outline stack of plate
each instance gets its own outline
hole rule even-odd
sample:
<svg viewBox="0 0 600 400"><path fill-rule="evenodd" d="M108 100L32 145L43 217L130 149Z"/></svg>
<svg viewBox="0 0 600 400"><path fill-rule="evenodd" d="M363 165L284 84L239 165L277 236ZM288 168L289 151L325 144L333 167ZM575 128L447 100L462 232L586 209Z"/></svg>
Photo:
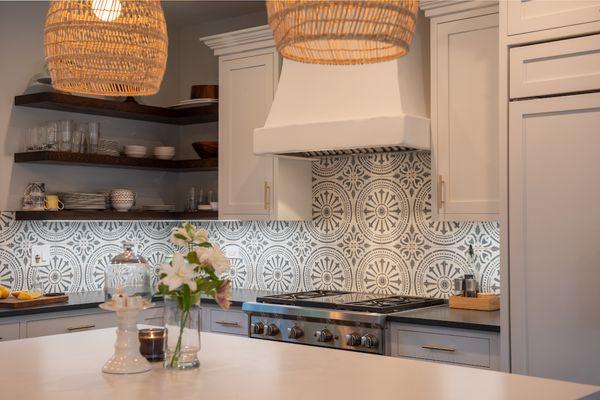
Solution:
<svg viewBox="0 0 600 400"><path fill-rule="evenodd" d="M194 98L196 99L182 100L180 101L176 104L171 106L171 108L179 109L184 108L194 107L198 106L215 104L218 103L218 99L210 98Z"/></svg>
<svg viewBox="0 0 600 400"><path fill-rule="evenodd" d="M119 145L117 141L102 139L100 139L98 143L97 155L98 154L114 156L118 156L120 155L119 150Z"/></svg>
<svg viewBox="0 0 600 400"><path fill-rule="evenodd" d="M62 193L58 195L64 205L64 209L71 210L103 210L107 209L107 195L100 193L83 193L74 192L70 193Z"/></svg>
<svg viewBox="0 0 600 400"><path fill-rule="evenodd" d="M136 145L126 145L124 148L125 155L129 157L139 158L143 158L146 156L147 152L147 148L146 146Z"/></svg>
<svg viewBox="0 0 600 400"><path fill-rule="evenodd" d="M153 150L154 155L156 159L170 160L174 158L175 154L175 148L170 146L156 146Z"/></svg>

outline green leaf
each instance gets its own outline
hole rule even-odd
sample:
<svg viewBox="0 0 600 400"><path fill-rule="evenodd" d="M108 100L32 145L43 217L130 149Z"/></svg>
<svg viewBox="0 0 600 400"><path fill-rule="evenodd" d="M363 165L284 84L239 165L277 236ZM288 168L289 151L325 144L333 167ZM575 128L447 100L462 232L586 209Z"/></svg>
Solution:
<svg viewBox="0 0 600 400"><path fill-rule="evenodd" d="M187 241L188 239L187 237L182 234L178 233L175 233L173 236L178 239Z"/></svg>

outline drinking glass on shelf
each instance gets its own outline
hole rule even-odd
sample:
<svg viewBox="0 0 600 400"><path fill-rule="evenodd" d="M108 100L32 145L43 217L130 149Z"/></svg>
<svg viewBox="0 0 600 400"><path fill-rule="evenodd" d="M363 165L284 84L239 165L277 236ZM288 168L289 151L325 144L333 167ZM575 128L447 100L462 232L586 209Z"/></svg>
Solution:
<svg viewBox="0 0 600 400"><path fill-rule="evenodd" d="M75 130L72 135L71 148L71 152L78 153L82 152L81 151L81 147L83 136L83 132L80 130Z"/></svg>
<svg viewBox="0 0 600 400"><path fill-rule="evenodd" d="M72 147L73 121L69 120L62 120L58 122L59 150L65 152L71 152Z"/></svg>
<svg viewBox="0 0 600 400"><path fill-rule="evenodd" d="M55 120L46 124L46 144L45 148L49 151L58 151L58 124Z"/></svg>
<svg viewBox="0 0 600 400"><path fill-rule="evenodd" d="M87 145L87 152L93 154L97 153L99 137L99 122L91 122L88 124L87 141L86 139Z"/></svg>
<svg viewBox="0 0 600 400"><path fill-rule="evenodd" d="M25 151L35 151L36 149L37 133L37 127L33 127L31 128L27 128L26 133L25 147Z"/></svg>
<svg viewBox="0 0 600 400"><path fill-rule="evenodd" d="M39 126L35 128L35 149L36 151L45 150L46 144L46 127L44 126Z"/></svg>

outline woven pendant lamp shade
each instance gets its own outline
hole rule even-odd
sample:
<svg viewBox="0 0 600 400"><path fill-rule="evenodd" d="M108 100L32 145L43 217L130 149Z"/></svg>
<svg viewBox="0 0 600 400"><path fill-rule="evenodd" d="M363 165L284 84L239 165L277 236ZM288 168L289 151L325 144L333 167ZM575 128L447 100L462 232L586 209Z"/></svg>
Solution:
<svg viewBox="0 0 600 400"><path fill-rule="evenodd" d="M158 92L166 66L168 43L165 19L159 0L54 0L50 3L45 26L45 47L46 59L54 88L59 90L74 93L115 96L127 96L150 95Z"/></svg>
<svg viewBox="0 0 600 400"><path fill-rule="evenodd" d="M416 15L418 11L418 0L300 0L276 0L267 2L268 19L278 50L283 57L301 62L319 64L362 64L386 61L400 57L408 53L416 27Z"/></svg>

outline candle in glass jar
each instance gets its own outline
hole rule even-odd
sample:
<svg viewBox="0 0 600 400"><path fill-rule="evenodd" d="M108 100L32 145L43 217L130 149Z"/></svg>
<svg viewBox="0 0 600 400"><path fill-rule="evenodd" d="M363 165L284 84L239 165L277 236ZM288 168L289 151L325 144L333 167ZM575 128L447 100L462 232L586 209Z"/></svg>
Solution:
<svg viewBox="0 0 600 400"><path fill-rule="evenodd" d="M166 337L167 333L165 328L144 328L146 329L139 329L140 352L148 361L163 361L165 356L164 351L164 345L166 341Z"/></svg>

